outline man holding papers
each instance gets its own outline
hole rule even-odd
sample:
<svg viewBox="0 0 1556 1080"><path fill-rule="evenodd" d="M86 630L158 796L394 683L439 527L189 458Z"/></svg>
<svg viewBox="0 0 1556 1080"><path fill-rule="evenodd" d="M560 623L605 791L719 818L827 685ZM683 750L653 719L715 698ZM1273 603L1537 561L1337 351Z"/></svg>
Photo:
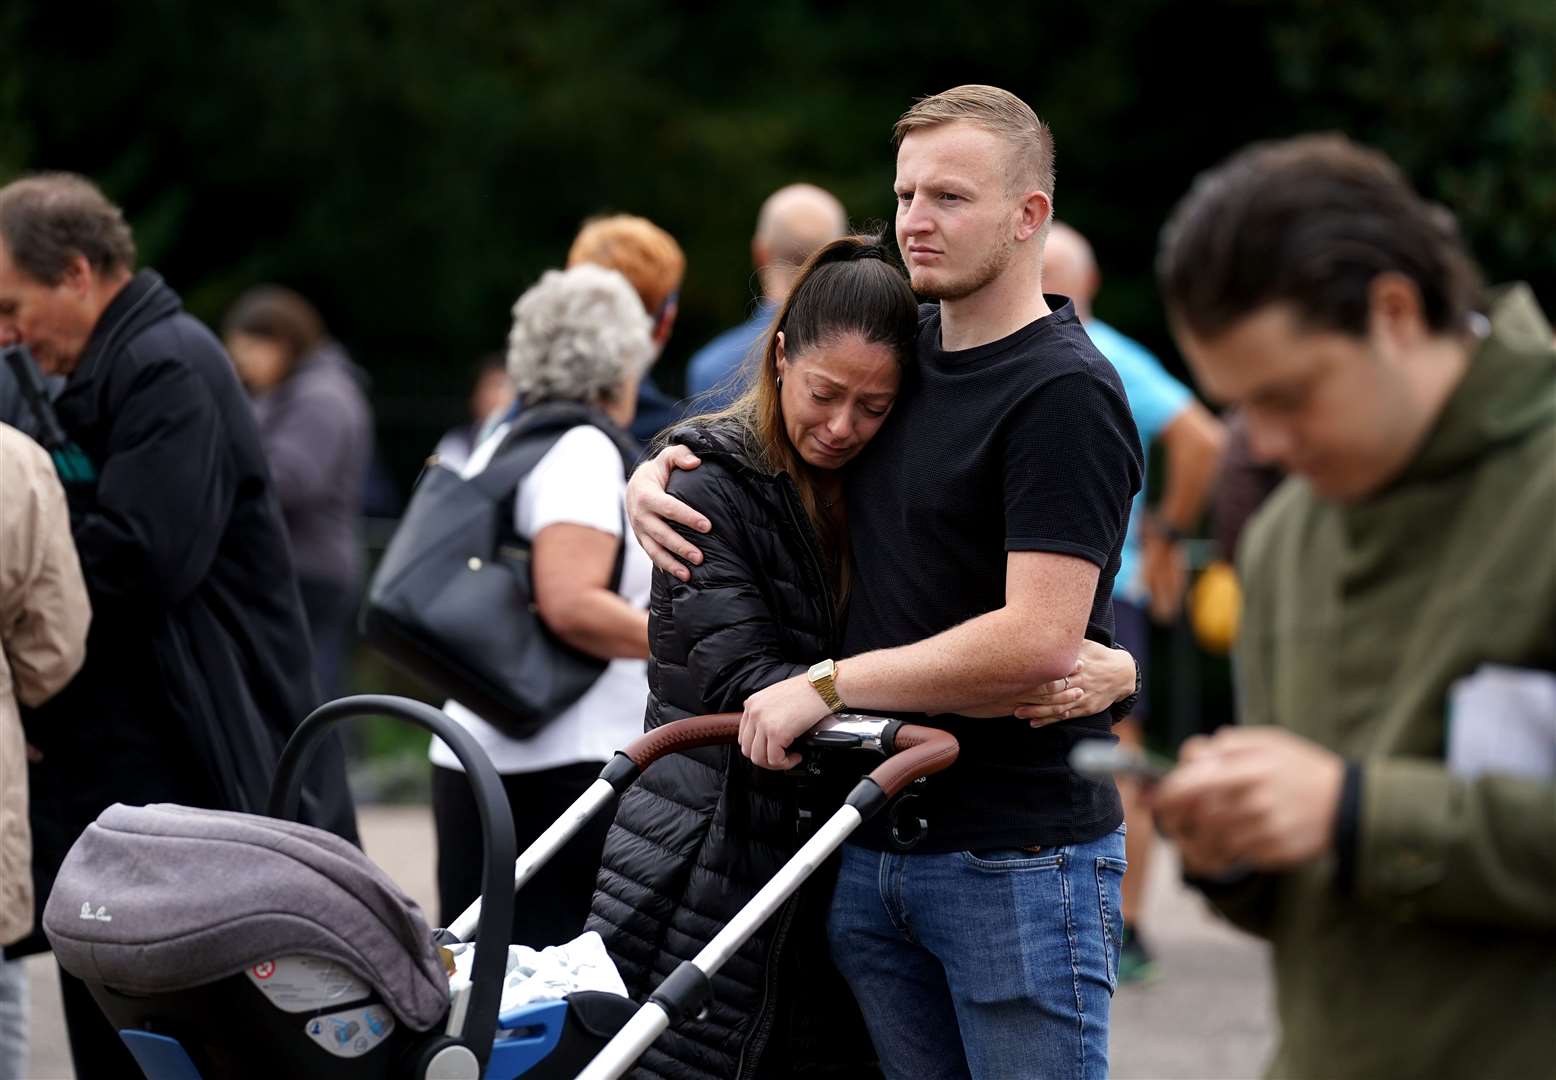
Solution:
<svg viewBox="0 0 1556 1080"><path fill-rule="evenodd" d="M1236 923L1272 941L1282 1034L1269 1074L1284 1077L1511 1077L1549 1074L1556 1007L1556 777L1507 767L1483 749L1505 743L1503 724L1527 733L1542 728L1501 708L1449 707L1486 664L1547 677L1556 663L1556 358L1550 326L1525 288L1486 293L1447 213L1419 198L1387 158L1334 135L1253 146L1198 179L1165 228L1158 271L1176 337L1205 391L1244 410L1253 452L1293 475L1251 522L1239 552L1247 602L1237 664L1243 725L1191 743L1156 793L1157 819L1214 902ZM1449 746L1469 744L1488 768L1457 769Z"/></svg>

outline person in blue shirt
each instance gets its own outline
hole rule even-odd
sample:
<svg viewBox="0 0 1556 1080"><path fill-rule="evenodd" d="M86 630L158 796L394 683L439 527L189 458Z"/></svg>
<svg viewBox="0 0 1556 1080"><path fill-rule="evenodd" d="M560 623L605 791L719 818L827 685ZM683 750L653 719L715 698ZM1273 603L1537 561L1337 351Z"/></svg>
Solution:
<svg viewBox="0 0 1556 1080"><path fill-rule="evenodd" d="M761 339L774 314L787 296L798 270L813 252L847 233L847 215L841 203L830 193L812 184L790 184L769 196L762 205L752 241L752 258L762 292L752 316L744 323L720 333L692 357L687 368L687 391L690 413L713 412L732 403L742 389L740 367Z"/></svg>
<svg viewBox="0 0 1556 1080"><path fill-rule="evenodd" d="M1044 290L1070 297L1095 347L1115 366L1123 385L1146 454L1156 442L1167 455L1161 497L1153 510L1146 507L1144 489L1135 496L1113 594L1117 640L1137 658L1143 678L1149 679L1149 619L1168 624L1180 615L1187 579L1187 564L1180 541L1185 533L1196 526L1205 510L1226 437L1222 424L1145 347L1094 316L1091 306L1102 280L1091 246L1078 231L1058 221L1051 226L1044 257ZM1119 781L1127 821L1127 870L1123 883L1124 942L1120 959L1120 981L1141 981L1154 975L1153 959L1137 933L1154 835L1150 813L1135 782ZM1116 727L1121 740L1138 746L1148 715L1145 692L1130 717Z"/></svg>

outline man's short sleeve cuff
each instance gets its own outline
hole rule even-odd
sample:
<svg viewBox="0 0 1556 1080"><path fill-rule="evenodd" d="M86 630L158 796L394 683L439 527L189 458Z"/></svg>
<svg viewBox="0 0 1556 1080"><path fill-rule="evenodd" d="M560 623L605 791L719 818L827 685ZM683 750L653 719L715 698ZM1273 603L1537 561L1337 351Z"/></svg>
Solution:
<svg viewBox="0 0 1556 1080"><path fill-rule="evenodd" d="M1093 547L1068 541L1026 537L1013 537L1006 540L1005 547L1006 552L1043 552L1070 555L1084 559L1101 568L1105 568L1108 560L1108 554Z"/></svg>

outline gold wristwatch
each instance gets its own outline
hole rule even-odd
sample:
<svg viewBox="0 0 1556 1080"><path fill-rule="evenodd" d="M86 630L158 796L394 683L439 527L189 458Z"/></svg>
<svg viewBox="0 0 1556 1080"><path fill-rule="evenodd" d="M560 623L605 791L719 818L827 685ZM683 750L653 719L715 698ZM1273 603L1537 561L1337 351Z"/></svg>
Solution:
<svg viewBox="0 0 1556 1080"><path fill-rule="evenodd" d="M808 680L822 698L832 713L845 710L845 706L836 689L835 678L837 667L833 660L825 659L812 666L808 672Z"/></svg>

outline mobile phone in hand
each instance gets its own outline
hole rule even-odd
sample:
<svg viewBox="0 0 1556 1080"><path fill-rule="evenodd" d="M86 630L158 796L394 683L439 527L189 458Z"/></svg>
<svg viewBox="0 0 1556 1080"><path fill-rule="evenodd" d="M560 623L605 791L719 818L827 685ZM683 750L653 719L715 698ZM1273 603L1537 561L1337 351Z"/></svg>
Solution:
<svg viewBox="0 0 1556 1080"><path fill-rule="evenodd" d="M1068 761L1071 769L1082 776L1095 780L1123 777L1132 777L1148 782L1160 781L1176 764L1170 759L1104 739L1087 739L1079 742L1072 748Z"/></svg>

